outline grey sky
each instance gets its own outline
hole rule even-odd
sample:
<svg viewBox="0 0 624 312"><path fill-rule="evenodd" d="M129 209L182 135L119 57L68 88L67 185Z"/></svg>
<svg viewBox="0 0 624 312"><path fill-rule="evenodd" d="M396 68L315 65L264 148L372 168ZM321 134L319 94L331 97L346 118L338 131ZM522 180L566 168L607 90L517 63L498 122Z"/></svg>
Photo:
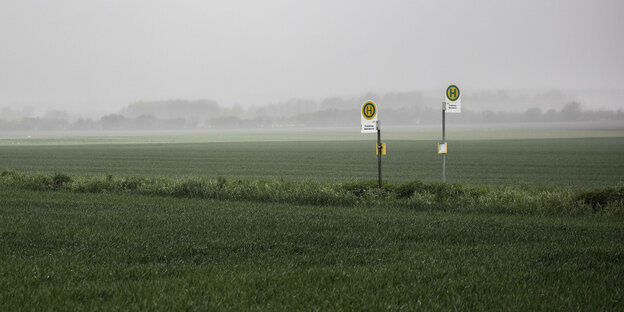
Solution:
<svg viewBox="0 0 624 312"><path fill-rule="evenodd" d="M178 98L210 98L225 104L260 105L293 97L317 99L330 96L348 96L370 91L442 90L450 81L459 84L467 95L470 90L509 89L620 89L624 82L624 35L624 1L274 1L177 1L84 0L67 1L0 0L0 107L33 105L40 107L114 111L132 101Z"/></svg>

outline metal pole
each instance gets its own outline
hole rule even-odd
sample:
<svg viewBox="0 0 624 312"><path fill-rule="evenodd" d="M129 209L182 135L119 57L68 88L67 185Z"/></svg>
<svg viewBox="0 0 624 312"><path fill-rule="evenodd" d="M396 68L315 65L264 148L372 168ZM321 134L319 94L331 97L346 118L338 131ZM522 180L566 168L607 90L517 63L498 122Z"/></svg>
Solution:
<svg viewBox="0 0 624 312"><path fill-rule="evenodd" d="M379 188L382 188L382 173L381 162L382 150L381 137L379 123L378 121L377 126L377 139L378 169L378 180Z"/></svg>
<svg viewBox="0 0 624 312"><path fill-rule="evenodd" d="M443 101L442 112L442 142L445 143L445 110L446 106L444 102ZM443 154L442 174L442 182L445 183L446 181L445 171L445 167L446 153Z"/></svg>

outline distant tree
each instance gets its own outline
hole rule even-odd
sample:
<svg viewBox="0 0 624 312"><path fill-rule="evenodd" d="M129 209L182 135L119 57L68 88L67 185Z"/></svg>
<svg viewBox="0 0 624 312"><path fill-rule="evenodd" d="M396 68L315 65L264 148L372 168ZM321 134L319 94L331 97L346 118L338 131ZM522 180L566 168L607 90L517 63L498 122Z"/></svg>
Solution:
<svg viewBox="0 0 624 312"><path fill-rule="evenodd" d="M561 109L559 116L560 114L560 119L564 121L577 121L582 119L582 115L583 115L580 108L580 103L576 102L572 102L567 104Z"/></svg>
<svg viewBox="0 0 624 312"><path fill-rule="evenodd" d="M67 112L58 110L50 110L46 112L45 111L44 117L45 119L58 120L66 120L69 118Z"/></svg>
<svg viewBox="0 0 624 312"><path fill-rule="evenodd" d="M145 130L154 129L158 128L158 119L152 115L141 115L132 120L131 123L131 127L134 129L141 129Z"/></svg>
<svg viewBox="0 0 624 312"><path fill-rule="evenodd" d="M126 127L128 123L128 119L121 115L115 114L108 114L110 115L103 116L100 121L101 124L103 129L108 130L116 130L126 128Z"/></svg>
<svg viewBox="0 0 624 312"><path fill-rule="evenodd" d="M541 121L542 117L542 112L540 108L534 107L526 110L523 115L525 121L531 122L540 121Z"/></svg>
<svg viewBox="0 0 624 312"><path fill-rule="evenodd" d="M544 120L547 121L556 121L558 112L554 109L549 109L544 115Z"/></svg>
<svg viewBox="0 0 624 312"><path fill-rule="evenodd" d="M93 130L97 129L97 124L93 119L89 118L85 119L81 118L72 123L69 127L69 129L74 130Z"/></svg>

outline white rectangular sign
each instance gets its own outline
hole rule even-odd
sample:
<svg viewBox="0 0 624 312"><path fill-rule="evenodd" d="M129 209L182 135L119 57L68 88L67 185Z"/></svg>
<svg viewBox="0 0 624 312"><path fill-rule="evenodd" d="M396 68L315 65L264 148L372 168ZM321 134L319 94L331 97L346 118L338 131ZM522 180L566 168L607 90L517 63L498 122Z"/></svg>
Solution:
<svg viewBox="0 0 624 312"><path fill-rule="evenodd" d="M377 107L375 103L371 101L367 101L362 105L361 112L361 133L376 133L378 126L378 114Z"/></svg>
<svg viewBox="0 0 624 312"><path fill-rule="evenodd" d="M447 101L446 103L446 107L445 109L447 113L461 113L461 103L459 98L457 101L451 102Z"/></svg>
<svg viewBox="0 0 624 312"><path fill-rule="evenodd" d="M362 123L361 126L361 133L376 133L377 131L377 129L376 122L374 123Z"/></svg>
<svg viewBox="0 0 624 312"><path fill-rule="evenodd" d="M447 143L445 142L443 143L438 143L438 154L446 154L447 152Z"/></svg>

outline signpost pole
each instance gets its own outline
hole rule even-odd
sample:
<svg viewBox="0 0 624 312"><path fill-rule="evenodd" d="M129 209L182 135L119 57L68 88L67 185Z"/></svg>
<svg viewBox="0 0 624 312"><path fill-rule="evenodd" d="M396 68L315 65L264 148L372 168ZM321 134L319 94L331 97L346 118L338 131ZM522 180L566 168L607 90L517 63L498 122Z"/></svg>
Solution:
<svg viewBox="0 0 624 312"><path fill-rule="evenodd" d="M381 134L378 117L377 111L377 107L373 101L367 101L362 105L361 114L361 133L377 133L377 144L376 149L378 157L378 178L379 188L383 187L382 186L382 177L381 160L382 152L386 152L381 142Z"/></svg>
<svg viewBox="0 0 624 312"><path fill-rule="evenodd" d="M442 104L442 143L445 143L445 120L446 104L444 101ZM442 182L444 183L446 182L445 171L445 165L446 153L445 153L441 156L443 157L442 172Z"/></svg>
<svg viewBox="0 0 624 312"><path fill-rule="evenodd" d="M377 121L377 137L378 165L378 180L379 188L382 188L382 170L381 165L382 149L381 136L380 132L379 121Z"/></svg>
<svg viewBox="0 0 624 312"><path fill-rule="evenodd" d="M439 147L438 153L442 153L443 158L442 169L442 183L446 183L446 172L445 168L446 158L446 153L449 151L446 145L445 130L445 115L448 109L448 113L461 113L461 95L460 90L456 85L452 84L447 87L445 94L445 100L442 104L442 147Z"/></svg>

